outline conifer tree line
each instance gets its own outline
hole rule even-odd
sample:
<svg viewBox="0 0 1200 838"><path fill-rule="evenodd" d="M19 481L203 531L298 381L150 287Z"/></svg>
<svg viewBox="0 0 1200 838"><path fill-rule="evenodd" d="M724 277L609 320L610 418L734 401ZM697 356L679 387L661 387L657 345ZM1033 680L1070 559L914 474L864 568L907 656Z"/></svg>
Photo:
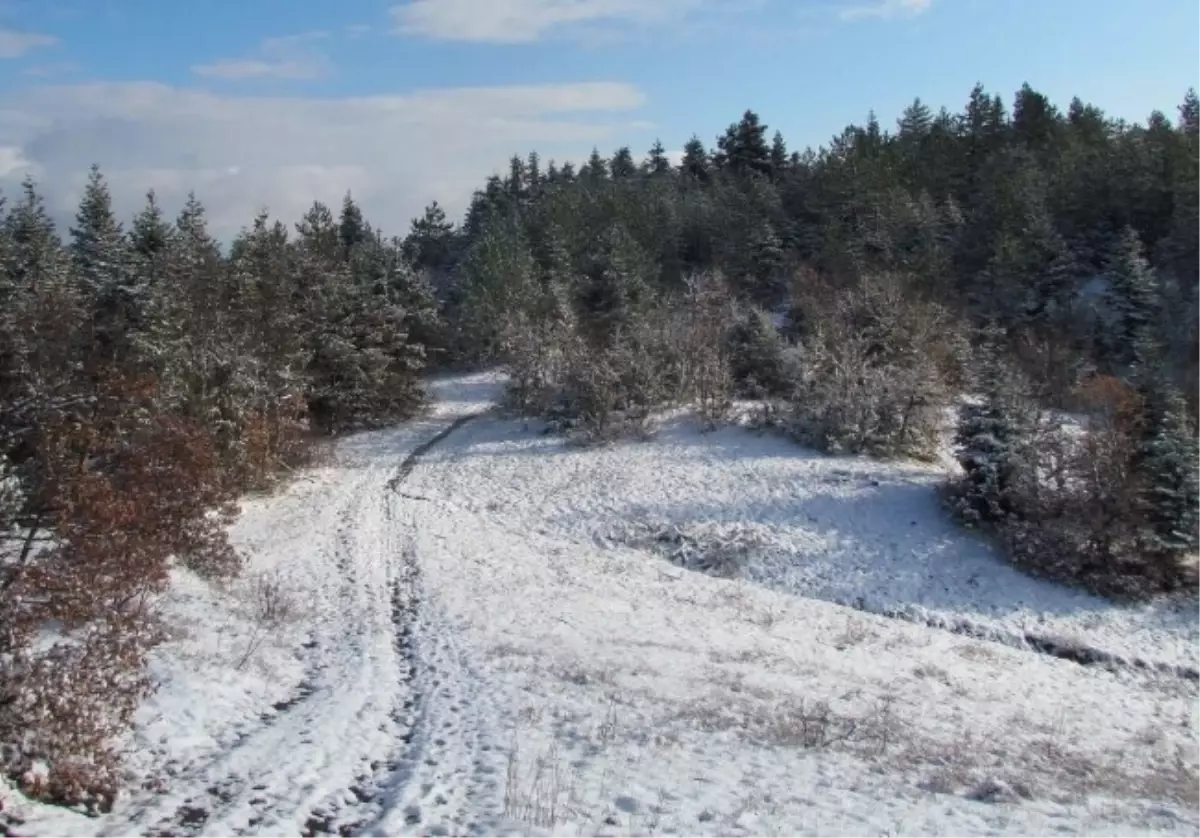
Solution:
<svg viewBox="0 0 1200 838"><path fill-rule="evenodd" d="M113 736L126 726L146 690L145 655L161 637L151 605L175 560L208 577L231 578L241 566L225 535L239 492L267 488L282 471L305 463L313 437L384 425L409 417L421 404L420 374L427 360L426 342L439 331L436 299L424 279L413 272L400 241L383 238L348 195L339 215L317 202L293 230L261 214L223 251L208 231L204 208L193 195L175 219L167 219L152 194L127 227L114 216L109 188L99 170L93 168L72 227L61 238L31 180L0 217L0 765L27 788L50 799L108 805L119 783ZM37 640L47 623L61 627L61 638L50 646Z"/></svg>
<svg viewBox="0 0 1200 838"><path fill-rule="evenodd" d="M520 155L476 192L460 224L433 203L402 237L385 237L348 195L338 212L318 202L292 227L261 214L225 249L209 234L203 205L193 196L172 220L151 195L133 220L116 219L107 182L94 168L71 229L57 231L32 180L0 207L0 766L28 790L51 799L107 806L120 783L113 735L125 728L146 689L145 655L162 638L151 606L174 561L217 579L237 574L241 563L223 535L239 492L263 488L306 461L314 438L394 423L420 409L420 374L432 366L501 364L509 371L508 404L586 441L645 431L653 410L674 403L695 403L709 423L722 422L735 398L757 399L762 423L827 451L930 458L941 447L947 413L958 410L955 438L963 475L946 488L947 505L965 524L986 530L1025 568L1117 595L1143 594L1193 584L1185 558L1196 551L1199 101L1189 90L1174 120L1156 112L1143 124L1122 123L1075 99L1064 112L1027 85L1010 102L976 85L957 114L914 101L890 131L872 115L818 150L794 151L751 110L709 145L693 136L676 163L659 142L641 156L625 147L577 166ZM59 643L38 641L47 623L60 627Z"/></svg>
<svg viewBox="0 0 1200 838"><path fill-rule="evenodd" d="M715 422L737 395L763 399L763 420L822 450L930 458L940 449L947 411L959 413L955 442L964 476L946 487L951 513L997 538L1015 562L1032 571L1115 595L1138 595L1195 584L1197 525L1198 232L1198 97L1189 89L1174 120L1156 111L1142 124L1129 124L1075 98L1064 112L1027 84L1007 101L977 84L957 114L914 100L890 131L872 115L818 150L794 151L751 110L708 145L693 136L674 165L659 142L638 160L627 147L575 166L517 156L476 193L461 228L451 229L435 204L413 227L414 247L445 289L450 351L464 357L501 359L510 369L510 402L521 411L541 414L589 439L643 430L648 413L661 404L694 402Z"/></svg>

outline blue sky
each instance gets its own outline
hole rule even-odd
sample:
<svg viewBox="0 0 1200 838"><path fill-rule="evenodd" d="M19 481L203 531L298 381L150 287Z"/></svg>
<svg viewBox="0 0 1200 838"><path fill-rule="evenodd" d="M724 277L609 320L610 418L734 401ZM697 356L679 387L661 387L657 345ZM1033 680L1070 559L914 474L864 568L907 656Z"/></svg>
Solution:
<svg viewBox="0 0 1200 838"><path fill-rule="evenodd" d="M0 0L0 185L6 191L28 171L38 177L57 213L71 208L90 162L98 162L111 178L122 210L131 211L151 186L170 204L195 187L223 234L246 222L262 204L290 220L315 197L334 201L351 188L376 223L399 233L431 197L457 213L481 177L503 166L509 153L536 148L546 157L583 158L594 144L606 152L626 143L640 153L657 137L674 149L695 132L707 142L750 106L796 148L820 144L873 109L887 126L914 97L958 110L977 80L1008 98L1026 80L1064 106L1075 93L1116 115L1139 121L1155 107L1170 113L1200 74L1200 8L1194 0L428 0L332 3L324 0L209 0L200 4L154 0Z"/></svg>

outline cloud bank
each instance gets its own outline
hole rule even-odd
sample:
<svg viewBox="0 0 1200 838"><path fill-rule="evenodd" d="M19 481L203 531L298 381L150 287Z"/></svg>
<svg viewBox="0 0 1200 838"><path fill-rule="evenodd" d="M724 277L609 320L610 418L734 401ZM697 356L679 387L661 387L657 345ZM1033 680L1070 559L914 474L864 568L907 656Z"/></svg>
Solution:
<svg viewBox="0 0 1200 838"><path fill-rule="evenodd" d="M126 218L141 206L146 189L155 188L166 207L175 210L192 188L208 208L215 233L227 239L264 207L289 223L297 219L315 198L337 204L347 189L352 190L373 223L399 235L430 200L435 198L457 216L486 175L505 169L508 156L536 148L544 159L582 159L593 146L614 147L645 127L634 112L644 104L643 94L630 84L602 82L432 89L398 95L335 99L227 95L148 82L43 86L0 96L0 189L11 196L26 173L36 176L57 219L71 218L91 164L98 163L111 183L118 209Z"/></svg>
<svg viewBox="0 0 1200 838"><path fill-rule="evenodd" d="M636 28L682 21L702 7L712 5L712 0L489 0L481 3L477 0L411 0L391 8L391 15L398 34L438 40L514 44L531 43L552 35L582 34L584 25L602 24Z"/></svg>
<svg viewBox="0 0 1200 838"><path fill-rule="evenodd" d="M849 7L843 10L840 15L843 20L850 21L868 19L890 19L916 16L929 11L932 6L932 0L879 0L873 4Z"/></svg>
<svg viewBox="0 0 1200 838"><path fill-rule="evenodd" d="M327 32L320 31L298 35L270 38L261 41L257 54L248 57L219 59L213 62L192 66L192 72L198 76L228 80L274 79L287 80L301 80L319 78L332 73L332 64L326 55L313 47L313 43L329 37Z"/></svg>
<svg viewBox="0 0 1200 838"><path fill-rule="evenodd" d="M58 44L58 40L55 36L9 29L0 27L0 59L13 59L22 57L28 52L38 48L52 46Z"/></svg>

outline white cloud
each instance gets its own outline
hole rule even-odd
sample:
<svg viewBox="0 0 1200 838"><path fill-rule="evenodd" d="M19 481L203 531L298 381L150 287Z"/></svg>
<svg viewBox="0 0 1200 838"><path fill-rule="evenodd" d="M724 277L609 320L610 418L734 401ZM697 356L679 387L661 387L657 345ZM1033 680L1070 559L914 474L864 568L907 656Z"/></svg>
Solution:
<svg viewBox="0 0 1200 838"><path fill-rule="evenodd" d="M437 40L484 42L517 44L534 42L547 36L565 31L579 33L581 25L598 24L643 26L680 21L712 0L410 0L392 8L391 13L398 33Z"/></svg>
<svg viewBox="0 0 1200 838"><path fill-rule="evenodd" d="M10 195L27 171L37 176L55 217L66 219L73 213L90 165L97 162L111 182L118 210L127 218L141 205L145 191L153 187L172 212L193 188L208 209L214 232L227 240L266 203L273 215L291 223L316 199L337 204L347 189L352 190L372 222L397 235L434 198L458 215L487 174L505 169L508 156L536 148L544 160L585 158L593 145L611 149L640 134L633 111L643 105L643 94L629 85L609 82L422 90L402 95L331 99L219 95L212 92L144 82L46 86L0 95L0 188Z"/></svg>
<svg viewBox="0 0 1200 838"><path fill-rule="evenodd" d="M271 38L261 41L256 56L219 59L210 63L192 66L192 72L199 76L229 80L264 79L298 80L318 78L330 74L332 67L329 58L311 46L312 42L328 37L326 32L313 32L299 35Z"/></svg>
<svg viewBox="0 0 1200 838"><path fill-rule="evenodd" d="M22 70L22 75L33 78L45 79L57 76L61 76L78 71L80 68L78 64L74 62L57 62L30 66Z"/></svg>
<svg viewBox="0 0 1200 838"><path fill-rule="evenodd" d="M841 11L841 19L849 21L867 19L891 19L901 17L908 17L920 15L930 10L933 0L879 0L871 5L849 7Z"/></svg>
<svg viewBox="0 0 1200 838"><path fill-rule="evenodd" d="M37 48L52 46L58 43L58 39L50 35L0 28L0 59L12 59L21 57L27 52Z"/></svg>
<svg viewBox="0 0 1200 838"><path fill-rule="evenodd" d="M9 177L23 178L25 173L31 170L32 166L31 162L23 157L21 149L17 147L0 145L0 179L11 178Z"/></svg>

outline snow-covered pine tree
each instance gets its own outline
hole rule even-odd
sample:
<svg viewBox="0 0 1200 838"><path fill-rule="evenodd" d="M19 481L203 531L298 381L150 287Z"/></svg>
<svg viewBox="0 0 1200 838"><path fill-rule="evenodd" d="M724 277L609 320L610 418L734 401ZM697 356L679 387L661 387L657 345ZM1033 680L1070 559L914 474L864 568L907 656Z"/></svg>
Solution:
<svg viewBox="0 0 1200 838"><path fill-rule="evenodd" d="M1190 425L1183 397L1160 370L1142 389L1144 404L1143 437L1138 448L1137 465L1143 481L1140 500L1141 512L1146 522L1148 546L1153 555L1168 561L1176 561L1181 555L1194 552L1198 544L1197 529L1200 523L1200 490L1197 471L1199 466L1196 433Z"/></svg>
<svg viewBox="0 0 1200 838"><path fill-rule="evenodd" d="M660 140L656 139L648 154L647 158L642 167L644 171L648 174L657 176L666 174L671 171L671 164L664 147Z"/></svg>
<svg viewBox="0 0 1200 838"><path fill-rule="evenodd" d="M1157 341L1156 329L1160 320L1160 291L1156 274L1144 257L1142 243L1136 231L1131 227L1125 227L1111 249L1106 266L1108 282L1106 297L1109 308L1115 318L1115 329L1110 332L1105 343L1107 359L1118 372L1125 372L1136 378L1146 372L1153 364Z"/></svg>
<svg viewBox="0 0 1200 838"><path fill-rule="evenodd" d="M784 370L784 341L768 313L760 308L748 306L743 308L731 334L732 354L732 368L734 379L747 393L777 396L787 394L788 383Z"/></svg>
<svg viewBox="0 0 1200 838"><path fill-rule="evenodd" d="M338 236L344 259L348 260L355 246L371 237L372 230L365 220L361 209L353 199L351 193L347 192L344 197L338 224Z"/></svg>
<svg viewBox="0 0 1200 838"><path fill-rule="evenodd" d="M599 251L592 257L587 280L584 284L580 301L588 327L592 330L594 339L601 344L609 344L620 331L629 329L649 301L649 286L657 271L652 259L644 251L623 225L616 223L609 227L599 243Z"/></svg>
<svg viewBox="0 0 1200 838"><path fill-rule="evenodd" d="M953 510L965 523L975 526L1003 521L1020 512L1016 490L1024 469L1030 468L1027 448L1034 430L1035 414L1025 383L1018 373L1005 365L998 345L998 329L992 326L985 331L977 359L976 379L979 401L961 406L954 438L958 460L964 474L952 496Z"/></svg>
<svg viewBox="0 0 1200 838"><path fill-rule="evenodd" d="M88 311L89 335L83 354L103 363L126 361L136 342L133 332L140 328L146 302L143 288L138 281L138 273L134 268L127 239L113 211L110 191L98 167L93 165L71 231L70 249L74 268L73 275Z"/></svg>

